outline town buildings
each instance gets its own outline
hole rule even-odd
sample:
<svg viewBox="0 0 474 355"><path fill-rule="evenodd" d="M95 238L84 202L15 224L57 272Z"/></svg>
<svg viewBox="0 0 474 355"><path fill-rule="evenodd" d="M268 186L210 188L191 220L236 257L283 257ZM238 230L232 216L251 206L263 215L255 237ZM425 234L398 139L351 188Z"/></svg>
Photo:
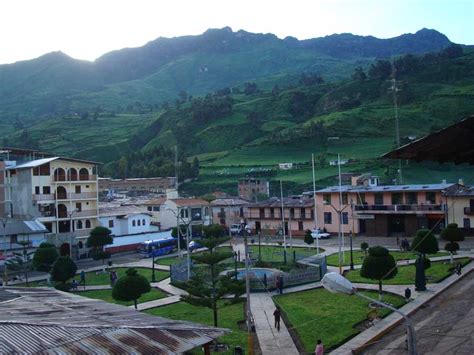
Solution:
<svg viewBox="0 0 474 355"><path fill-rule="evenodd" d="M3 190L5 198L4 209L13 219L22 220L35 220L41 222L54 237L49 240L63 246L68 251L70 244L79 249L84 248L84 242L93 228L98 225L98 202L97 163L84 160L60 157L28 150L16 149L8 149L8 158L3 161L4 186Z"/></svg>
<svg viewBox="0 0 474 355"><path fill-rule="evenodd" d="M248 225L257 233L261 233L267 235L274 235L277 233L283 234L282 226L284 225L285 235L291 234L295 236L304 236L305 230L314 228L314 199L297 196L296 197L284 198L282 203L281 199L275 198L271 198L264 201L251 203L245 207L244 215ZM284 212L282 218L282 207Z"/></svg>
<svg viewBox="0 0 474 355"><path fill-rule="evenodd" d="M446 210L446 223L456 223L463 231L466 236L474 236L474 187L464 186L461 181L460 183L450 187L442 194L445 200Z"/></svg>
<svg viewBox="0 0 474 355"><path fill-rule="evenodd" d="M253 178L248 178L244 179L240 179L238 182L238 196L242 199L255 202L258 200L259 196L265 196L264 198L268 197L270 193L269 188L269 181L265 179Z"/></svg>
<svg viewBox="0 0 474 355"><path fill-rule="evenodd" d="M106 227L111 230L113 236L119 236L153 232L158 230L158 228L151 225L151 214L146 211L145 209L134 206L124 206L109 204L101 204L99 208L99 221L100 225Z"/></svg>
<svg viewBox="0 0 474 355"><path fill-rule="evenodd" d="M208 225L212 224L212 216L210 208L210 204L206 200L194 198L175 198L171 199L167 199L160 207L160 226L162 230L170 229L170 228L176 227L177 223L187 225L191 224L200 225Z"/></svg>
<svg viewBox="0 0 474 355"><path fill-rule="evenodd" d="M439 184L409 185L388 185L382 186L376 185L376 179L362 179L361 185L357 185L358 179L353 177L353 184L349 185L329 187L316 192L318 227L326 229L330 233L338 234L340 224L343 232L347 233L351 231L356 234L363 234L369 236L389 236L393 235L412 236L419 228L428 228L438 232L444 226L445 212L445 203L442 195L445 190L454 184L443 182Z"/></svg>
<svg viewBox="0 0 474 355"><path fill-rule="evenodd" d="M99 178L99 192L116 191L127 191L129 192L138 191L159 193L163 194L167 192L165 191L176 186L176 177L155 177L153 178L133 178L121 179L103 178Z"/></svg>
<svg viewBox="0 0 474 355"><path fill-rule="evenodd" d="M219 198L214 200L210 203L212 210L212 217L213 223L217 223L227 227L229 227L233 224L240 223L241 219L244 218L244 208L248 205L248 201L237 198Z"/></svg>

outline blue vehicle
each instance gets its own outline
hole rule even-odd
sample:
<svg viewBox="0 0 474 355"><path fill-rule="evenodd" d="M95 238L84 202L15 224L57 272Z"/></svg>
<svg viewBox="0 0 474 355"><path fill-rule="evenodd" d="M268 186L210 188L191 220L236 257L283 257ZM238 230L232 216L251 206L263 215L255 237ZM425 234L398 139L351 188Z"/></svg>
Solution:
<svg viewBox="0 0 474 355"><path fill-rule="evenodd" d="M177 239L170 236L162 239L156 240L152 240L146 241L140 244L138 248L138 252L144 257L150 257L163 255L168 254L174 251L177 247Z"/></svg>

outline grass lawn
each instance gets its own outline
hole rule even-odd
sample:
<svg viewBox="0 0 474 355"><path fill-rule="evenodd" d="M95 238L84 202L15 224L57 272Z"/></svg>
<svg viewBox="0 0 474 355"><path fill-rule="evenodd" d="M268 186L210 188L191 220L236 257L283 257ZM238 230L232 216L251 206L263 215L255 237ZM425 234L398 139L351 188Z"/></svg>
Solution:
<svg viewBox="0 0 474 355"><path fill-rule="evenodd" d="M108 268L106 273L86 272L86 285L94 286L97 285L110 285L110 271L115 270L119 278L124 275L127 268ZM155 270L155 276L157 281L159 281L169 277L169 272L159 270ZM139 274L143 275L149 280L151 280L152 270L147 268L136 268ZM32 287L42 287L47 286L46 280L39 281L31 282L30 281L29 286ZM79 281L80 277L78 272L74 278Z"/></svg>
<svg viewBox="0 0 474 355"><path fill-rule="evenodd" d="M112 297L112 290L99 290L83 291L75 292L75 294L86 297L95 299L99 299L107 302L112 303L129 306L133 305L133 301L129 302L116 301ZM166 293L156 288L152 288L151 291L145 294L139 299L138 299L137 303L142 303L151 301L167 297Z"/></svg>
<svg viewBox="0 0 474 355"><path fill-rule="evenodd" d="M425 271L428 283L437 283L454 273L452 264L451 265L448 260L441 262L432 262L430 268ZM397 285L414 284L415 280L415 274L416 272L415 265L399 266L397 275L392 279L383 281L383 284L390 285ZM353 270L355 271L350 271L345 274L346 278L353 282L378 284L377 280L366 279L360 276L360 270ZM470 262L470 258L461 258L463 259L458 259L454 262L461 262L463 266Z"/></svg>
<svg viewBox="0 0 474 355"><path fill-rule="evenodd" d="M390 251L390 254L394 257L396 261L410 259L416 259L416 252L406 252ZM365 253L360 250L353 250L353 256L354 264L357 265L362 264L363 260L365 257ZM335 253L327 256L327 264L333 266L338 266L339 264L338 253ZM350 252L346 250L345 255L345 259L343 265L346 266L350 265ZM428 257L448 256L450 254L447 252L439 252Z"/></svg>
<svg viewBox="0 0 474 355"><path fill-rule="evenodd" d="M321 288L317 289L273 297L274 301L281 307L289 322L288 326L294 329L307 353L313 353L317 340L321 338L326 350L336 347L347 339L359 333L353 326L367 318L369 301L360 298L356 296L351 296L340 294L333 294L324 289ZM403 298L392 294L386 294L384 301L398 307L404 304ZM372 297L377 297L377 292L362 292ZM385 315L391 312L387 309L381 309L382 314Z"/></svg>
<svg viewBox="0 0 474 355"><path fill-rule="evenodd" d="M261 255L263 261L274 262L284 262L284 248L279 246L261 246ZM312 245L309 250L307 247L292 247L294 248L287 247L287 261L289 262L293 260L293 252L296 252L297 259L301 259L303 257L311 256L316 254L316 248ZM259 252L259 248L255 245L251 245L250 248L252 254L252 258L258 259ZM321 253L325 249L320 248L319 248Z"/></svg>
<svg viewBox="0 0 474 355"><path fill-rule="evenodd" d="M155 263L158 264L163 265L170 266L176 263L180 260L177 256L170 256L172 257L168 257L160 259L155 259ZM220 247L216 247L218 251L232 251L232 248L229 246L224 246ZM204 252L196 252L191 254L192 255L196 255ZM183 255L183 259L185 259L186 255Z"/></svg>
<svg viewBox="0 0 474 355"><path fill-rule="evenodd" d="M225 335L218 340L229 345L229 350L219 354L233 354L233 350L236 345L238 345L244 348L246 353L247 337L246 332L238 328L237 322L243 320L244 320L243 303L236 304L227 306L218 310L218 325L219 327L231 329L232 333ZM208 325L213 325L213 320L212 311L207 308L194 306L184 302L177 303L148 310L144 312L152 315L179 320L191 321Z"/></svg>

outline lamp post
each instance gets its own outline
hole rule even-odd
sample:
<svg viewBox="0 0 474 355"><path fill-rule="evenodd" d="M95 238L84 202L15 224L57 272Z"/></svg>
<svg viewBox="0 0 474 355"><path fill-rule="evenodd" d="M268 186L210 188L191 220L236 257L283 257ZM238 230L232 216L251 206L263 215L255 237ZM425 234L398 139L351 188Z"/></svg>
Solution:
<svg viewBox="0 0 474 355"><path fill-rule="evenodd" d="M74 213L78 212L78 209L75 209L69 213L70 226L69 247L69 255L72 260L73 254L73 250L72 246L73 240L73 236L74 230L72 221L72 217Z"/></svg>
<svg viewBox="0 0 474 355"><path fill-rule="evenodd" d="M151 280L153 283L156 282L155 271L155 254L153 248L152 250L152 276Z"/></svg>
<svg viewBox="0 0 474 355"><path fill-rule="evenodd" d="M350 204L351 208L352 222L352 228L350 231L349 238L350 236L350 270L354 270L353 253L353 244L352 242L354 226L354 206L353 201L351 198Z"/></svg>
<svg viewBox="0 0 474 355"><path fill-rule="evenodd" d="M8 220L9 216L7 213L5 216L1 218L1 220L3 228L4 251L4 267L3 286L7 286L8 285L8 281L7 262L6 264L7 258L7 240L6 242L7 236L6 227Z"/></svg>
<svg viewBox="0 0 474 355"><path fill-rule="evenodd" d="M328 205L337 213L339 221L338 232L338 240L339 248L338 252L339 266L339 273L342 274L342 212L349 206L347 205L342 209L340 208L338 209L334 206L328 201L327 200L322 204L327 205Z"/></svg>
<svg viewBox="0 0 474 355"><path fill-rule="evenodd" d="M322 286L329 291L335 293L341 293L349 295L355 295L370 301L381 306L389 309L401 315L405 320L407 328L407 333L408 353L411 355L417 355L416 337L415 330L412 323L408 318L406 314L390 305L380 301L371 298L365 295L358 292L355 286L353 286L351 282L338 273L333 272L325 274L321 282Z"/></svg>

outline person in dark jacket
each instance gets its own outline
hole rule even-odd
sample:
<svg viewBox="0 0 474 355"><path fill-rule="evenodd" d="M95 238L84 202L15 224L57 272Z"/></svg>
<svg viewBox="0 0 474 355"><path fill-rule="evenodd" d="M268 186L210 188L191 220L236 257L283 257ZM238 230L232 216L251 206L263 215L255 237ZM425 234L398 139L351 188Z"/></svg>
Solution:
<svg viewBox="0 0 474 355"><path fill-rule="evenodd" d="M276 307L275 311L273 312L275 324L275 328L279 331L280 331L280 327L281 313L279 307Z"/></svg>

